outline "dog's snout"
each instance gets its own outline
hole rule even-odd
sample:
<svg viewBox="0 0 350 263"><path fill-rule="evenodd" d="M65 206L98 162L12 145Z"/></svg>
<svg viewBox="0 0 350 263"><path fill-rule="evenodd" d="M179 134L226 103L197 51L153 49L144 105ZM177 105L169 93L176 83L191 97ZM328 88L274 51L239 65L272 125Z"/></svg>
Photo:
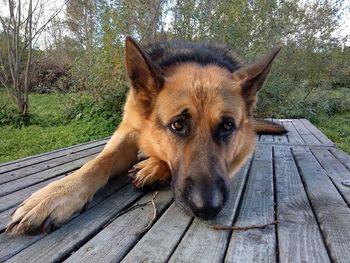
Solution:
<svg viewBox="0 0 350 263"><path fill-rule="evenodd" d="M226 201L227 197L227 187L223 181L218 181L217 183L209 185L200 182L196 183L192 181L189 185L188 198L188 202L189 207L193 214L204 219L209 219L214 217L220 212Z"/></svg>

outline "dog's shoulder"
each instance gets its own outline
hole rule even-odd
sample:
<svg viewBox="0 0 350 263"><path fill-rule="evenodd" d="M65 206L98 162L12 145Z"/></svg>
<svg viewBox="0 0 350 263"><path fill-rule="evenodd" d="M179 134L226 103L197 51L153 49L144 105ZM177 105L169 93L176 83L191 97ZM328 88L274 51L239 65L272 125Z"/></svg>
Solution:
<svg viewBox="0 0 350 263"><path fill-rule="evenodd" d="M145 50L155 64L156 63L160 68L165 69L168 67L180 65L184 63L197 63L201 65L211 65L213 64L225 68L231 72L234 72L243 66L243 60L233 50L222 44L217 43L199 42L171 41L164 41L150 44L145 46Z"/></svg>

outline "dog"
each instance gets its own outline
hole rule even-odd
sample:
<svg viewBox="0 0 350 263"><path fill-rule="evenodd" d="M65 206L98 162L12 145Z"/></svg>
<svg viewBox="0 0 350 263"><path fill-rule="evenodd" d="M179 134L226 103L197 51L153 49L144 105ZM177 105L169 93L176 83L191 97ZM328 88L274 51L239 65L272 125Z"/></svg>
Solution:
<svg viewBox="0 0 350 263"><path fill-rule="evenodd" d="M34 193L16 209L6 229L7 233L15 235L34 231L50 224L58 226L64 223L76 212L81 210L93 197L97 190L106 184L110 177L123 174L127 171L135 172L133 183L138 189L159 182L166 182L170 181L176 204L189 214L206 219L214 218L220 211L228 198L228 181L254 152L256 132L261 133L281 134L287 131L281 126L270 122L254 120L252 112L256 103L257 94L264 84L280 48L277 48L254 64L244 66L243 62L231 49L219 44L166 41L141 47L131 37L127 37L125 43L125 64L131 87L124 108L124 115L121 123L103 150L97 157L66 177L52 183ZM137 156L140 149L149 157L137 163Z"/></svg>

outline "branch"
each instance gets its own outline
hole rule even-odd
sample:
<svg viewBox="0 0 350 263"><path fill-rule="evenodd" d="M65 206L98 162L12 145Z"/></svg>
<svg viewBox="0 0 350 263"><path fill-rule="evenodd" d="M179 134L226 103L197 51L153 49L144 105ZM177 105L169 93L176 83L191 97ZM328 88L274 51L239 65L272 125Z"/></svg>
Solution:
<svg viewBox="0 0 350 263"><path fill-rule="evenodd" d="M212 225L210 227L216 230L225 230L236 231L240 230L245 231L251 229L264 228L271 225L275 225L279 222L277 220L269 223L258 225L254 224L246 226L238 227L240 226L230 226L218 224Z"/></svg>
<svg viewBox="0 0 350 263"><path fill-rule="evenodd" d="M53 19L61 12L63 8L69 1L70 0L66 0L61 6L59 9L54 12L44 24L45 25L43 25L37 30L36 31L33 35L32 38L33 39L42 32L45 28L51 21Z"/></svg>
<svg viewBox="0 0 350 263"><path fill-rule="evenodd" d="M153 209L153 214L152 219L151 219L146 227L134 234L138 235L143 234L149 230L151 228L157 217L158 213L156 206L154 201L159 192L157 190L153 196L151 200L152 205Z"/></svg>

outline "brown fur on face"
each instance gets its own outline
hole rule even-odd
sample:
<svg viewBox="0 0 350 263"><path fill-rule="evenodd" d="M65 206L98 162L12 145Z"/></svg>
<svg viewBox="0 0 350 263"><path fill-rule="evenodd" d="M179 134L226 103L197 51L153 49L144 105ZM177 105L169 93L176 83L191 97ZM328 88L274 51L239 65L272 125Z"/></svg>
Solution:
<svg viewBox="0 0 350 263"><path fill-rule="evenodd" d="M149 156L167 164L172 178L172 183L177 203L186 210L205 218L215 216L221 209L227 198L227 178L235 173L243 164L253 151L255 146L255 136L251 116L251 112L256 100L256 95L267 76L278 50L250 67L242 68L233 74L225 68L214 64L206 65L190 62L172 66L162 70L154 65L146 54L135 56L130 61L126 52L126 62L131 82L134 88L130 95L133 106L126 108L126 115L129 108L133 113L138 107L141 118L136 118L143 124L137 124L139 132L139 148ZM223 127L228 121L234 126L232 133L226 136L221 136ZM127 52L143 52L132 40L127 47ZM184 132L174 132L172 125L184 126ZM136 180L139 187L142 180L140 174ZM135 61L135 57L140 57L141 61Z"/></svg>
<svg viewBox="0 0 350 263"><path fill-rule="evenodd" d="M226 186L226 178L234 173L251 153L254 148L255 136L245 109L245 101L241 94L241 88L234 80L232 74L225 69L215 66L204 66L188 63L172 70L157 98L154 108L148 119L144 123L139 141L140 147L147 155L156 157L167 163L173 176L173 185L176 195L176 199L181 206L186 208L186 189L189 177L205 191L210 191L218 181ZM185 113L189 130L188 134L179 136L170 131L169 126L181 113ZM224 118L232 120L236 127L234 132L224 141L218 137L217 132ZM221 198L226 199L227 192Z"/></svg>

